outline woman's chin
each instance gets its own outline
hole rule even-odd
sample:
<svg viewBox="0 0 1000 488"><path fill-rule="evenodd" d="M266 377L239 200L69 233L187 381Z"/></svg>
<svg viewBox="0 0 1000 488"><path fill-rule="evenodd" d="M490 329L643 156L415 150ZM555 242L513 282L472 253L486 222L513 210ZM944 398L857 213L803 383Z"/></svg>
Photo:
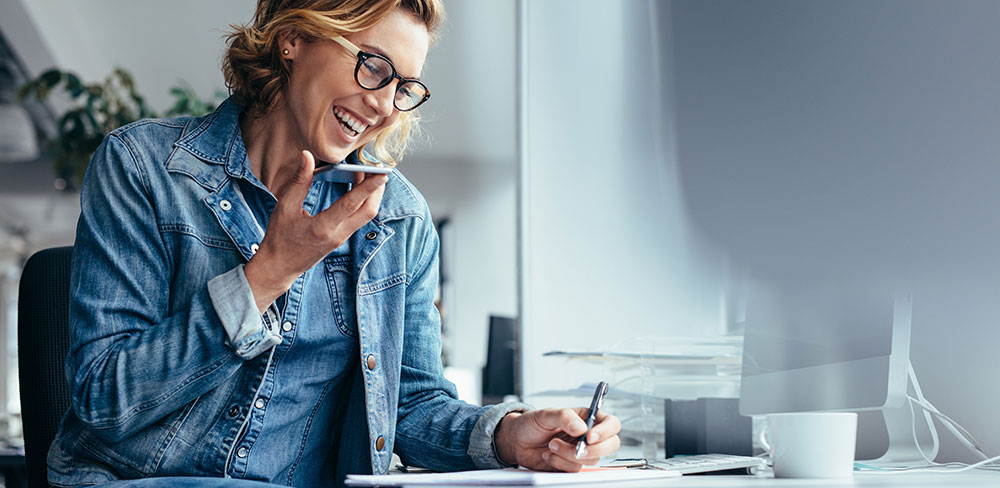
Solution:
<svg viewBox="0 0 1000 488"><path fill-rule="evenodd" d="M324 161L334 163L338 163L344 161L353 152L354 148L347 148L330 145L313 155L316 157L317 161Z"/></svg>
<svg viewBox="0 0 1000 488"><path fill-rule="evenodd" d="M318 151L315 155L317 159L329 162L339 162L343 161L351 154L361 147L370 142L372 138L368 137L358 138L349 142L343 141L336 137L320 141L316 146Z"/></svg>

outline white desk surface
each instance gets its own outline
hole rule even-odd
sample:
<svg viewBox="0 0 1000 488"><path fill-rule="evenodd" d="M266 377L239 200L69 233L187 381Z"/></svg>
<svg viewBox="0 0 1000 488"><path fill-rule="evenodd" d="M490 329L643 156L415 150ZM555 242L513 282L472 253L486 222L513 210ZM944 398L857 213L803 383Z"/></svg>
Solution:
<svg viewBox="0 0 1000 488"><path fill-rule="evenodd" d="M633 482L616 482L615 486L621 486L627 488L661 488L688 487L711 488L754 487L777 487L786 488L809 487L823 487L828 488L853 487L983 487L996 488L1000 487L1000 472L974 471L959 473L898 473L894 474L856 473L853 479L845 480L817 480L775 479L770 474L753 476L725 475L701 475L657 480ZM553 485L557 488L603 488L603 484L585 483L587 484Z"/></svg>

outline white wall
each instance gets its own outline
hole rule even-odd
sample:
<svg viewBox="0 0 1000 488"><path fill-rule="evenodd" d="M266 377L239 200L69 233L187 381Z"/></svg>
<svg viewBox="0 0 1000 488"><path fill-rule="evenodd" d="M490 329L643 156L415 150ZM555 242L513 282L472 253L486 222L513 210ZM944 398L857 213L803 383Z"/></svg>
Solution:
<svg viewBox="0 0 1000 488"><path fill-rule="evenodd" d="M661 54L661 33L656 24L657 1L635 0L620 2L564 0L528 3L527 113L528 153L528 200L526 293L528 302L524 324L524 391L529 396L545 390L560 390L608 378L600 369L587 371L567 366L565 360L540 357L546 351L605 350L633 337L710 336L722 332L723 267L709 246L701 245L689 228L681 196L673 143L673 122L670 117L672 75L669 54ZM643 344L624 346L634 351Z"/></svg>
<svg viewBox="0 0 1000 488"><path fill-rule="evenodd" d="M184 79L204 98L213 97L217 89L225 91L220 65L224 46L222 39L230 23L244 23L252 17L255 2L251 0L214 0L210 2L183 0L164 2L109 0L98 2L77 2L70 0L11 0L22 5L58 68L76 71L84 81L98 81L110 74L113 68L119 66L126 68L135 76L137 86L155 110L168 109L172 100L167 90ZM50 68L30 61L29 66L38 71Z"/></svg>
<svg viewBox="0 0 1000 488"><path fill-rule="evenodd" d="M911 359L928 399L975 434L989 453L1000 454L1000 431L995 427L1000 403L996 298L1000 293L1000 228L996 214L1000 204L1000 59L994 46L1000 45L1000 3L993 1L940 2L929 0L842 0L838 2L675 0L673 6L679 161L688 208L697 227L723 246L746 273L778 282L805 276L888 283L914 294ZM943 434L940 459L975 459L948 434Z"/></svg>
<svg viewBox="0 0 1000 488"><path fill-rule="evenodd" d="M448 20L442 31L440 41L430 50L422 78L427 82L432 98L420 109L431 141L414 150L413 159L451 161L459 164L482 163L507 165L514 173L514 67L514 3L504 0L445 0Z"/></svg>

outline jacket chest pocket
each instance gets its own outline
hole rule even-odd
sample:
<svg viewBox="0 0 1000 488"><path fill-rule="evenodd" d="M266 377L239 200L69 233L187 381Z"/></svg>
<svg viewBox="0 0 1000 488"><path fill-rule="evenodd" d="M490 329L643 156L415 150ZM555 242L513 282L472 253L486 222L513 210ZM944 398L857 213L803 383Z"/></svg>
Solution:
<svg viewBox="0 0 1000 488"><path fill-rule="evenodd" d="M356 283L352 269L352 256L328 256L324 261L327 281L331 297L331 304L338 328L342 333L352 338L357 336L356 301Z"/></svg>

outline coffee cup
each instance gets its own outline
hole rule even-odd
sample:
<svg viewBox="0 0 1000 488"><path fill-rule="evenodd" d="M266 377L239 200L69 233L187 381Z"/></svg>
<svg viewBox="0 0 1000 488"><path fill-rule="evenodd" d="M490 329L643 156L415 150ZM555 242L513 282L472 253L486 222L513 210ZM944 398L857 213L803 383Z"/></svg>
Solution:
<svg viewBox="0 0 1000 488"><path fill-rule="evenodd" d="M762 446L770 453L773 463L775 478L852 478L855 452L857 421L857 413L833 412L772 413L766 416L766 429L760 439Z"/></svg>

